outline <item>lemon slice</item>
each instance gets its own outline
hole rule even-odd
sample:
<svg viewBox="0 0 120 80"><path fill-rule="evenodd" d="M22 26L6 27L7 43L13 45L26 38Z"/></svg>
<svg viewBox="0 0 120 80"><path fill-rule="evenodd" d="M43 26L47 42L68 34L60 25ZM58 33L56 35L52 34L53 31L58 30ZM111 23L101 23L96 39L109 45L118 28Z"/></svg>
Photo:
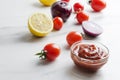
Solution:
<svg viewBox="0 0 120 80"><path fill-rule="evenodd" d="M32 15L28 20L28 27L31 33L36 36L41 37L45 36L50 32L52 31L53 27L53 22L51 18L46 15L42 13L36 13Z"/></svg>
<svg viewBox="0 0 120 80"><path fill-rule="evenodd" d="M55 2L58 0L39 0L42 4L46 6L50 6Z"/></svg>

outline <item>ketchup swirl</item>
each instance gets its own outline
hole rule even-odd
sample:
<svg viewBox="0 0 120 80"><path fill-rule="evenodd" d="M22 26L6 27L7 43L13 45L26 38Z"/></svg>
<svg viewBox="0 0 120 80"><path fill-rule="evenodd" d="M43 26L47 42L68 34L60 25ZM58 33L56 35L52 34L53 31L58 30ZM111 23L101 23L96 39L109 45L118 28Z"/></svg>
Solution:
<svg viewBox="0 0 120 80"><path fill-rule="evenodd" d="M77 47L73 49L76 49L73 51L77 51L79 57L86 58L84 59L96 60L104 58L106 53L105 52L104 50L99 47L98 47L93 44L82 44L78 46L75 46Z"/></svg>

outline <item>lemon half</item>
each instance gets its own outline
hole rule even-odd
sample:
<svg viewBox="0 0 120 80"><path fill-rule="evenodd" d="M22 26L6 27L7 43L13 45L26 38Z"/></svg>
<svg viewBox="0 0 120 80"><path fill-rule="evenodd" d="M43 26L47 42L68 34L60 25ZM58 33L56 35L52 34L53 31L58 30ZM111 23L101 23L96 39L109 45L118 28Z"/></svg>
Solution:
<svg viewBox="0 0 120 80"><path fill-rule="evenodd" d="M50 6L55 2L58 0L39 0L42 4L46 6Z"/></svg>
<svg viewBox="0 0 120 80"><path fill-rule="evenodd" d="M45 36L50 32L53 30L53 22L51 18L45 14L41 13L36 13L32 15L28 20L28 27L31 33L36 36L41 37Z"/></svg>

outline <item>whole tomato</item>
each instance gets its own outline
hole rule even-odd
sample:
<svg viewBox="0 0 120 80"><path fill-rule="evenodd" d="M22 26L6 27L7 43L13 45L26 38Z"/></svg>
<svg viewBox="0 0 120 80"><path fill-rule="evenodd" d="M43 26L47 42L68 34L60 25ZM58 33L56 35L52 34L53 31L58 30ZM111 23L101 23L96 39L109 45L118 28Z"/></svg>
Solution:
<svg viewBox="0 0 120 80"><path fill-rule="evenodd" d="M56 30L60 30L61 29L63 25L63 21L61 17L55 17L53 20L54 26L55 31Z"/></svg>
<svg viewBox="0 0 120 80"><path fill-rule="evenodd" d="M70 2L70 0L62 0L60 1Z"/></svg>
<svg viewBox="0 0 120 80"><path fill-rule="evenodd" d="M79 32L75 31L72 31L68 33L66 37L66 40L67 42L70 46L74 43L78 41L81 41L83 38L81 34Z"/></svg>
<svg viewBox="0 0 120 80"><path fill-rule="evenodd" d="M77 13L84 10L84 6L78 2L76 2L75 4L74 2L73 8L75 13Z"/></svg>
<svg viewBox="0 0 120 80"><path fill-rule="evenodd" d="M89 17L85 12L81 11L78 13L77 13L76 17L79 24L82 24L83 21L85 21L89 20Z"/></svg>
<svg viewBox="0 0 120 80"><path fill-rule="evenodd" d="M60 54L60 48L57 44L53 43L48 43L50 44L45 45L42 51L41 52L36 54L37 56L38 54L41 59L46 59L52 61L56 59Z"/></svg>
<svg viewBox="0 0 120 80"><path fill-rule="evenodd" d="M106 7L106 3L105 0L91 0L90 3L91 6L94 11L99 12L105 8Z"/></svg>

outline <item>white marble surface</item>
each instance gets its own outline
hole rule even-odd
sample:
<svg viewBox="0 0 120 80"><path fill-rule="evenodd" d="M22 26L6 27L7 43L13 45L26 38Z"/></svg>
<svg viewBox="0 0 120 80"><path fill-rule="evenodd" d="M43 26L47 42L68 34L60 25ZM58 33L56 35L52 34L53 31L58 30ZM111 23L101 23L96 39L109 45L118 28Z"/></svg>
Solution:
<svg viewBox="0 0 120 80"><path fill-rule="evenodd" d="M81 0L84 5L85 5L85 10L90 16L90 20L94 21L100 25L104 28L104 33L97 38L92 40L101 42L104 44L109 48L110 52L110 57L108 63L97 72L93 74L88 73L78 70L72 61L70 57L70 51L68 47L67 49L67 44L65 40L66 35L69 31L74 30L81 32L82 32L81 27L80 25L76 25L75 15L73 13L67 22L63 26L62 30L54 32L52 32L47 36L43 38L36 38L28 31L27 24L28 17L35 12L37 12L50 13L47 15L51 15L50 12L50 7L44 7L40 4L38 0L2 0L0 3L0 55L0 80L52 80L115 80L119 80L120 78L119 71L120 73L120 46L119 48L120 42L119 44L120 39L119 34L120 36L120 21L119 23L120 15L119 5L120 1L118 0L106 0L107 2L107 8L103 11L99 13L95 13L91 11L91 9L86 3L87 0L83 1ZM44 62L39 60L37 56L35 56L35 53L39 52L43 47L46 44L50 42L53 42L59 44L62 50L61 55L55 61L51 62ZM71 4L80 0L71 0Z"/></svg>

